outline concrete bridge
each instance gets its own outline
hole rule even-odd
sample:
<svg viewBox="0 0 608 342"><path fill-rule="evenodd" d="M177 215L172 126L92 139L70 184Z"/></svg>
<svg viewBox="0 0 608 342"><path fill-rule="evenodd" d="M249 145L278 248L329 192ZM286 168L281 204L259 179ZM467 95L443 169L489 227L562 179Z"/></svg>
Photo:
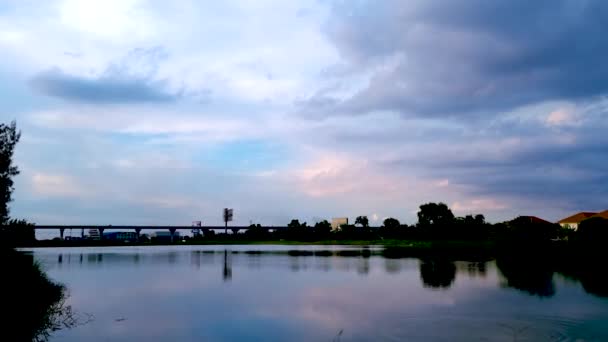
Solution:
<svg viewBox="0 0 608 342"><path fill-rule="evenodd" d="M100 239L103 239L103 233L106 229L127 230L135 231L138 239L142 230L168 230L171 235L171 241L173 241L174 234L178 230L186 230L199 229L204 232L211 230L225 230L225 233L229 229L235 234L242 230L247 230L251 228L250 226L200 226L150 226L128 225L108 225L104 226L98 225L36 225L32 228L36 230L58 230L60 234L60 238L64 240L64 233L66 229L83 229L81 230L97 229L100 235ZM285 226L263 226L262 229L271 230L283 230L288 228Z"/></svg>

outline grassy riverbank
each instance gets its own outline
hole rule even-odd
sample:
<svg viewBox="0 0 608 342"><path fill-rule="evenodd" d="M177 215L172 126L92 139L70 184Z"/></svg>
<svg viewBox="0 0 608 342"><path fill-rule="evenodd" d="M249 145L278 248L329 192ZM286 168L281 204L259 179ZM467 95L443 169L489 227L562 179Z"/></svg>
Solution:
<svg viewBox="0 0 608 342"><path fill-rule="evenodd" d="M32 255L21 253L6 247L0 247L0 258L3 269L3 278L0 282L0 290L6 295L1 308L2 318L1 322L3 334L10 336L13 341L33 341L46 340L51 332L71 324L70 316L65 314L67 308L63 306L65 290L63 286L50 280L39 264L35 261Z"/></svg>

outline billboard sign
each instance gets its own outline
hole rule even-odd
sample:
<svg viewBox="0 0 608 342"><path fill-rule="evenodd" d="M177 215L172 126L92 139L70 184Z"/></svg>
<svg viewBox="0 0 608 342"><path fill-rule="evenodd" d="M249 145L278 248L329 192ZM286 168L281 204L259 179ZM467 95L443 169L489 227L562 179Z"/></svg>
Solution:
<svg viewBox="0 0 608 342"><path fill-rule="evenodd" d="M232 221L233 217L233 209L229 208L224 208L223 216L224 220L225 223Z"/></svg>

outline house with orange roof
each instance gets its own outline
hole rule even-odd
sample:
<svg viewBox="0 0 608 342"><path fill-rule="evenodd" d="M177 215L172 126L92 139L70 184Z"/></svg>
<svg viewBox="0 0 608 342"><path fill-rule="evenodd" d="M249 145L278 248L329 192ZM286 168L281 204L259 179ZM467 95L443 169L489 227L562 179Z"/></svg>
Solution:
<svg viewBox="0 0 608 342"><path fill-rule="evenodd" d="M558 222L562 227L577 230L580 223L584 220L598 215L604 213L608 219L608 210L601 213L591 212L580 212L571 216L565 218L558 221Z"/></svg>
<svg viewBox="0 0 608 342"><path fill-rule="evenodd" d="M607 210L600 212L592 216L593 217L600 217L606 219L608 219L608 210Z"/></svg>

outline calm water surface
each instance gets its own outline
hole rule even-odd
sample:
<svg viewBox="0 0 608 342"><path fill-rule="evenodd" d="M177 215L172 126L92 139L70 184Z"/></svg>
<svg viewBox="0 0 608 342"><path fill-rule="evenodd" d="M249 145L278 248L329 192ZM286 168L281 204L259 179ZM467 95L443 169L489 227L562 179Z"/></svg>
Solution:
<svg viewBox="0 0 608 342"><path fill-rule="evenodd" d="M69 302L75 310L91 314L94 319L88 324L54 334L52 341L223 341L246 340L275 341L364 341L370 340L419 341L608 341L608 298L587 292L580 282L554 273L539 272L532 282L512 269L505 271L492 262L473 262L383 258L375 253L358 255L361 247L318 246L180 246L175 247L53 248L31 250L53 279L65 284L69 290Z"/></svg>

